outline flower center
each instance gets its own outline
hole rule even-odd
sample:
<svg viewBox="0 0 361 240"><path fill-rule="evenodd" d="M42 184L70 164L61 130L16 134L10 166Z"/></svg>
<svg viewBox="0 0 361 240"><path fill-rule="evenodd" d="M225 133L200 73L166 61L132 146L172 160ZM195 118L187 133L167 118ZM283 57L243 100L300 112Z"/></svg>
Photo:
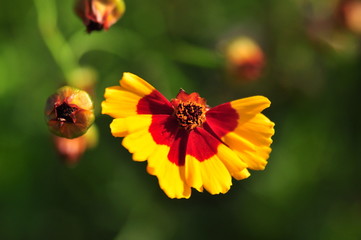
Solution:
<svg viewBox="0 0 361 240"><path fill-rule="evenodd" d="M186 129L187 130L192 130L197 127L202 125L205 120L205 115L206 109L204 105L196 103L189 101L185 102L183 102L179 103L179 104L175 110L175 115L180 126Z"/></svg>
<svg viewBox="0 0 361 240"><path fill-rule="evenodd" d="M57 119L59 121L63 122L74 123L75 122L72 115L73 115L74 112L78 110L78 108L76 107L72 107L68 105L68 104L64 102L62 104L55 108Z"/></svg>

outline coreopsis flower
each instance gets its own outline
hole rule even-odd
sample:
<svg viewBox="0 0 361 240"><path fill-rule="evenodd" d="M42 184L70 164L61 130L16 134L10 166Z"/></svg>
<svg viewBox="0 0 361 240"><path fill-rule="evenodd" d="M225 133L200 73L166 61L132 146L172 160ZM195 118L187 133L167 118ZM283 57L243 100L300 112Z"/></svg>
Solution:
<svg viewBox="0 0 361 240"><path fill-rule="evenodd" d="M87 92L85 91L67 86L61 88L54 94L49 97L46 104L45 111L45 115L48 127L51 132L60 137L69 138L69 139L78 137L84 134L92 124L94 122L93 103Z"/></svg>
<svg viewBox="0 0 361 240"><path fill-rule="evenodd" d="M190 198L192 187L201 192L205 189L212 194L226 193L232 185L232 177L238 180L246 178L250 175L248 169L261 170L265 168L270 151L271 137L274 133L274 123L262 114L262 110L270 106L270 102L266 97L256 96L237 100L212 107L208 106L205 99L200 97L198 93L187 94L184 90L180 90L177 96L170 101L146 81L131 73L124 73L119 86L108 87L105 92L105 99L102 103L102 113L115 118L109 126L114 137L124 137L122 143L133 155L133 161L148 161L147 169L148 173L157 176L161 189L171 198Z"/></svg>
<svg viewBox="0 0 361 240"><path fill-rule="evenodd" d="M235 77L246 80L254 80L260 77L265 64L265 58L262 50L256 42L251 39L247 37L239 37L230 42L227 46L225 55L230 73Z"/></svg>
<svg viewBox="0 0 361 240"><path fill-rule="evenodd" d="M359 34L361 33L361 1L359 0L340 0L339 4L337 8L337 14L341 23L353 32Z"/></svg>
<svg viewBox="0 0 361 240"><path fill-rule="evenodd" d="M107 30L115 23L121 18L124 13L125 9L125 4L123 0L78 0L76 7L76 12L83 21L87 29L88 34L94 30L99 31L104 29Z"/></svg>

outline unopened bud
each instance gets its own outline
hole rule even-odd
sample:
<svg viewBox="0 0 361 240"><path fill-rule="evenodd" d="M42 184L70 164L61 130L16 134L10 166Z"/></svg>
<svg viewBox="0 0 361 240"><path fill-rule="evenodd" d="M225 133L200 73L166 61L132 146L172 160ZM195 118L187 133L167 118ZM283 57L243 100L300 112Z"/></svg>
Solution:
<svg viewBox="0 0 361 240"><path fill-rule="evenodd" d="M361 1L359 0L340 0L337 11L338 11L338 15L343 25L353 32L359 34L361 34Z"/></svg>
<svg viewBox="0 0 361 240"><path fill-rule="evenodd" d="M84 135L73 139L69 139L61 137L55 136L53 138L55 147L63 162L68 166L72 166L78 162L86 150L94 147L97 143L98 136L97 129L94 124Z"/></svg>
<svg viewBox="0 0 361 240"><path fill-rule="evenodd" d="M54 94L49 97L46 104L45 111L45 115L48 127L51 132L58 136L71 139L78 137L84 134L92 124L94 122L93 103L90 97L87 92L74 88L67 86L61 88Z"/></svg>
<svg viewBox="0 0 361 240"><path fill-rule="evenodd" d="M97 79L97 73L94 69L86 67L82 67L74 70L70 73L69 84L77 88L86 91L92 98L94 95L95 86Z"/></svg>
<svg viewBox="0 0 361 240"><path fill-rule="evenodd" d="M78 0L76 7L76 12L83 21L87 29L88 34L89 33L95 30L97 31L104 30L102 29L108 30L110 26L117 22L119 18L121 18L124 13L125 9L125 5L123 0Z"/></svg>
<svg viewBox="0 0 361 240"><path fill-rule="evenodd" d="M252 40L246 37L241 37L236 39L229 43L226 49L226 55L228 67L231 74L241 79L250 80L254 80L260 77L263 69L265 60L263 52L259 46Z"/></svg>

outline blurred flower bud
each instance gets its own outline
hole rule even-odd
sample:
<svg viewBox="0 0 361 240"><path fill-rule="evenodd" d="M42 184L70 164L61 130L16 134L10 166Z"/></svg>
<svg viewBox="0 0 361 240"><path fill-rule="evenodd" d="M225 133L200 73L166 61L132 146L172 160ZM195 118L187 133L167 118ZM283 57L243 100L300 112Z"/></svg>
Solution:
<svg viewBox="0 0 361 240"><path fill-rule="evenodd" d="M240 37L230 42L226 48L226 56L228 67L230 73L238 78L246 80L254 80L260 77L263 69L265 60L263 52L259 46L251 39L246 37Z"/></svg>
<svg viewBox="0 0 361 240"><path fill-rule="evenodd" d="M103 29L108 30L110 26L112 26L124 13L125 9L125 5L123 0L78 0L76 7L76 12L83 21L86 26L88 34L94 30L99 31Z"/></svg>
<svg viewBox="0 0 361 240"><path fill-rule="evenodd" d="M359 34L361 34L361 1L359 0L341 0L339 3L337 10L341 23L353 32Z"/></svg>
<svg viewBox="0 0 361 240"><path fill-rule="evenodd" d="M71 72L69 82L70 85L85 91L92 97L94 96L94 92L95 86L97 79L97 73L94 69L86 67L82 67L76 69Z"/></svg>
<svg viewBox="0 0 361 240"><path fill-rule="evenodd" d="M93 105L92 101L87 92L74 88L67 86L61 88L54 94L49 97L46 104L45 111L45 115L48 126L50 131L56 135L61 137L68 138L75 138L80 136L84 134L92 124L94 120Z"/></svg>
<svg viewBox="0 0 361 240"><path fill-rule="evenodd" d="M53 138L56 149L58 153L66 165L72 166L77 163L87 149L92 148L97 144L98 136L97 128L93 124L92 127L83 135L79 137L73 139L69 139L61 137L55 136Z"/></svg>

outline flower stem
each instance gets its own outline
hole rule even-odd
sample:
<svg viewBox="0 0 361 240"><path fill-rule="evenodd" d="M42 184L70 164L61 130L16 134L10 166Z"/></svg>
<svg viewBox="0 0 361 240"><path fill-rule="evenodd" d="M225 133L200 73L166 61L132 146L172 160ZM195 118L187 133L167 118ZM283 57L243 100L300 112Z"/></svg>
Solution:
<svg viewBox="0 0 361 240"><path fill-rule="evenodd" d="M177 47L174 53L173 52L173 57L177 60L188 64L200 67L209 68L217 68L221 66L222 66L222 60L220 56L217 52L207 48L205 48L198 46L189 44L189 43L180 42L175 46Z"/></svg>
<svg viewBox="0 0 361 240"><path fill-rule="evenodd" d="M57 64L61 69L64 75L67 82L69 83L70 79L70 74L74 69L78 67L78 60L73 51L62 34L58 28L57 23L57 15L56 6L54 0L34 0L35 5L38 17L38 26L43 39Z"/></svg>

